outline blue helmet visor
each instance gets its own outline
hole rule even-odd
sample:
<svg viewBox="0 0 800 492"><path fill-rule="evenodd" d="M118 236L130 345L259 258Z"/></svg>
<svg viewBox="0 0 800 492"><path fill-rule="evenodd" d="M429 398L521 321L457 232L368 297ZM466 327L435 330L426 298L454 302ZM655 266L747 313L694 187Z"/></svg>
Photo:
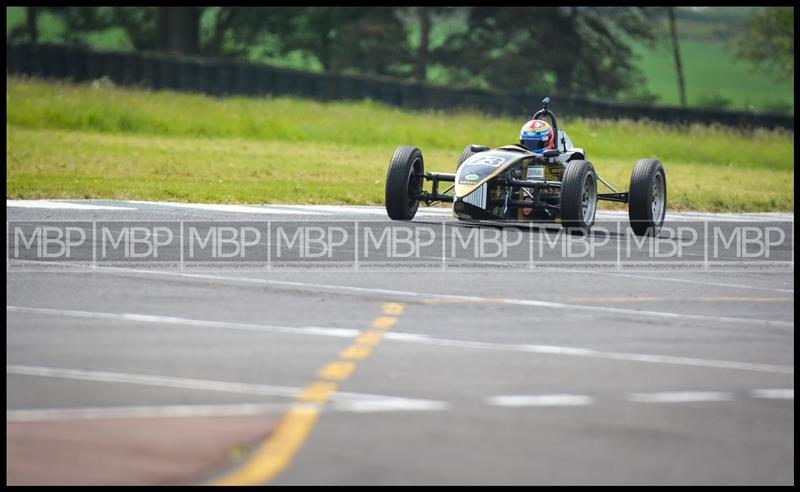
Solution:
<svg viewBox="0 0 800 492"><path fill-rule="evenodd" d="M521 138L521 144L525 146L528 150L533 151L539 151L543 150L550 141L540 137L533 137L529 138Z"/></svg>

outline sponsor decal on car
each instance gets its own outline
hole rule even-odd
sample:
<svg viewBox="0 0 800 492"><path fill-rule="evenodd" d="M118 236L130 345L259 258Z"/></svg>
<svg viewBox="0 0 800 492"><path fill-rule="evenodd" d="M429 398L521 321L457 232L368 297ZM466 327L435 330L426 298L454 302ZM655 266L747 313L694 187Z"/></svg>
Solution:
<svg viewBox="0 0 800 492"><path fill-rule="evenodd" d="M530 166L527 171L527 178L529 179L533 178L538 179L544 179L544 166Z"/></svg>

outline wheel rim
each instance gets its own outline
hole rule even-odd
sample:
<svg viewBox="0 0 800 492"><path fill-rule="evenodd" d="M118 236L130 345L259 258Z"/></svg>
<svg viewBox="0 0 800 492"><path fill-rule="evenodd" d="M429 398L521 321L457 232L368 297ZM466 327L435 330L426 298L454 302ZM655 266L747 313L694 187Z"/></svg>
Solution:
<svg viewBox="0 0 800 492"><path fill-rule="evenodd" d="M420 161L420 158L416 159L411 167L411 173L409 177L409 182L407 194L407 207L409 211L413 211L418 203L418 196L422 188L422 181L417 172Z"/></svg>
<svg viewBox="0 0 800 492"><path fill-rule="evenodd" d="M664 181L661 173L656 174L651 192L650 200L651 204L652 220L656 225L660 223L664 215L665 203Z"/></svg>
<svg viewBox="0 0 800 492"><path fill-rule="evenodd" d="M584 182L582 193L582 206L583 220L585 224L591 224L594 218L597 200L597 193L593 174L589 173Z"/></svg>

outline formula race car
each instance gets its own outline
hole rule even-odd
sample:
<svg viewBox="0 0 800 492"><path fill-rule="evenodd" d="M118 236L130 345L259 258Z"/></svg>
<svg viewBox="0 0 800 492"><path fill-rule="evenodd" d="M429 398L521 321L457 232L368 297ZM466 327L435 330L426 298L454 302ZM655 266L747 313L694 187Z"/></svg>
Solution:
<svg viewBox="0 0 800 492"><path fill-rule="evenodd" d="M596 174L593 164L588 160L584 149L574 147L566 132L558 128L556 115L548 109L550 98L543 99L543 108L535 113L532 121L548 119L555 135L554 146L540 153L533 152L520 143L492 149L481 145L468 145L459 157L456 173L425 172L422 152L414 146L399 146L392 156L388 170L385 191L385 207L392 220L412 220L421 201L429 206L437 202L452 202L454 216L459 219L474 220L537 221L559 223L571 232L588 233L594 223L598 199L628 203L630 225L637 235L656 235L663 225L667 202L667 190L665 172L660 161L653 159L639 159L633 167L628 192L620 192ZM598 180L610 189L611 193L597 193ZM439 185L442 181L454 184L440 192ZM432 183L431 191L422 191L425 180Z"/></svg>

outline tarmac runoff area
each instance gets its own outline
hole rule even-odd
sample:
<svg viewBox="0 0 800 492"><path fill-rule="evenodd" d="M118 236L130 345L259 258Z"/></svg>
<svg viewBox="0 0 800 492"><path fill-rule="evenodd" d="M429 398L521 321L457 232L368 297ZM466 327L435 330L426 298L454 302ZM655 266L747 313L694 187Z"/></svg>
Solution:
<svg viewBox="0 0 800 492"><path fill-rule="evenodd" d="M292 485L499 484L794 484L794 214L743 214L669 213L662 236L632 242L625 234L626 212L600 212L592 257L563 255L570 239L551 224L535 228L459 223L443 208L422 208L412 223L389 221L382 207L205 205L123 201L7 201L7 484L262 484ZM210 255L195 263L186 259L189 225L258 228L255 256L225 263ZM40 225L75 226L94 233L68 260L42 256L33 243L14 249L18 228L30 232ZM169 228L159 261L120 261L119 234L126 226ZM308 258L286 246L277 257L278 228L307 227L344 229L346 233ZM377 234L388 226L408 227L416 256L392 256L390 234L381 246L364 249L366 226ZM484 238L492 245L510 246L500 256L474 248L469 241ZM655 244L682 255L652 260ZM467 236L472 231L489 231L493 236ZM114 230L107 238L96 234L105 227ZM112 239L105 254L99 244Z"/></svg>

